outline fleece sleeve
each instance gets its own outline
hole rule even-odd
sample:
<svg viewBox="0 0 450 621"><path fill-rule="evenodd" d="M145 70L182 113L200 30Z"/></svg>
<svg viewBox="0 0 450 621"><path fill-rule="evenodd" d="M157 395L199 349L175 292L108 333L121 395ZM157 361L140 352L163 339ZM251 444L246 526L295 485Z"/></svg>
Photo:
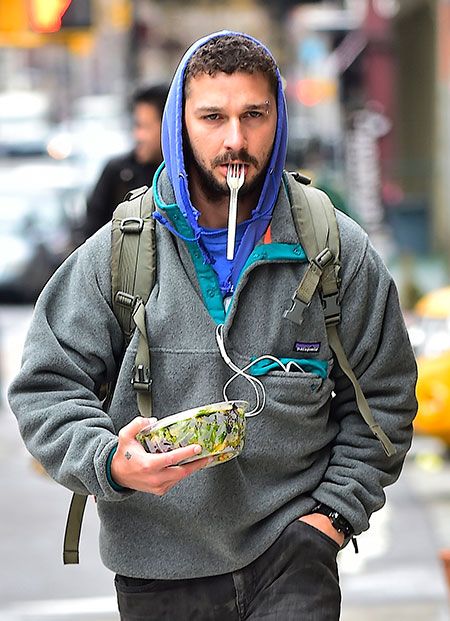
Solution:
<svg viewBox="0 0 450 621"><path fill-rule="evenodd" d="M104 412L97 394L100 385L115 377L123 345L121 330L112 311L110 303L110 226L107 225L70 256L53 276L38 299L25 344L21 369L9 388L9 402L18 422L20 432L29 451L43 466L52 478L73 491L112 500L121 499L128 494L114 490L107 478L106 465L109 454L117 442L117 432L110 417Z"/></svg>
<svg viewBox="0 0 450 621"><path fill-rule="evenodd" d="M400 307L396 288L392 278L380 257L367 239L347 218L341 220L342 273L341 304L342 318L338 331L349 361L375 418L396 448L396 454L388 458L381 444L374 436L358 411L352 385L335 362L334 372L335 392L331 407L331 414L339 423L339 431L334 442L328 467L320 486L313 493L315 499L332 507L346 517L357 534L368 528L370 515L385 503L384 488L397 480L412 439L412 423L417 407L415 395L416 366ZM350 274L345 271L346 262L357 266Z"/></svg>

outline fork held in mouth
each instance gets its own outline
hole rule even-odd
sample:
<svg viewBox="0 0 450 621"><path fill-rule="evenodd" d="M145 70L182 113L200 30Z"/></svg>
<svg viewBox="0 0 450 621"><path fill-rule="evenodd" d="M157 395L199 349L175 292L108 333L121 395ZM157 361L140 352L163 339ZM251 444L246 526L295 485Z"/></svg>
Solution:
<svg viewBox="0 0 450 621"><path fill-rule="evenodd" d="M229 164L227 172L227 183L230 189L230 196L228 222L227 253L227 260L233 260L234 256L237 219L237 198L239 189L241 188L244 182L244 164Z"/></svg>

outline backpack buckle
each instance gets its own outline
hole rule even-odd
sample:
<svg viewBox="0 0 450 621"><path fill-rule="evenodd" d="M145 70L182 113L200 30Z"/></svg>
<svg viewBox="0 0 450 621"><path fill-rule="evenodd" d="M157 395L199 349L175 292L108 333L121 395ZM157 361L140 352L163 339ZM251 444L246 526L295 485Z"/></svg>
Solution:
<svg viewBox="0 0 450 621"><path fill-rule="evenodd" d="M134 375L130 382L135 390L140 391L150 392L151 388L152 380L150 377L150 371L149 367L145 367L142 363L134 367Z"/></svg>
<svg viewBox="0 0 450 621"><path fill-rule="evenodd" d="M301 325L303 318L303 313L305 309L310 304L300 300L295 293L291 300L291 308L284 311L283 313L283 317L296 324Z"/></svg>
<svg viewBox="0 0 450 621"><path fill-rule="evenodd" d="M137 297L123 291L117 291L115 298L115 302L119 305L127 309L134 309L137 299Z"/></svg>
<svg viewBox="0 0 450 621"><path fill-rule="evenodd" d="M318 254L313 260L313 261L322 271L334 260L334 256L332 252L331 252L329 248L326 248Z"/></svg>
<svg viewBox="0 0 450 621"><path fill-rule="evenodd" d="M341 316L340 303L338 299L338 292L328 295L321 295L323 309L324 311L325 322L326 326L336 325L340 322Z"/></svg>
<svg viewBox="0 0 450 621"><path fill-rule="evenodd" d="M120 223L120 228L121 232L125 233L138 234L142 232L144 225L144 220L139 217L128 217L123 219Z"/></svg>

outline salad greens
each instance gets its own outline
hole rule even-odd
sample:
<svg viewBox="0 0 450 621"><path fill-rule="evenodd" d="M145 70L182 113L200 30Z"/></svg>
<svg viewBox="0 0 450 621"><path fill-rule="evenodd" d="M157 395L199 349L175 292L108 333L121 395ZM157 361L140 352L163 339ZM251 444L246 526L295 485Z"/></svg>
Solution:
<svg viewBox="0 0 450 621"><path fill-rule="evenodd" d="M155 453L163 453L192 444L199 444L203 449L201 453L183 463L209 456L217 457L208 465L210 466L227 461L238 455L243 450L245 430L245 404L241 402L227 402L201 407L191 416L170 422L171 417L167 417L168 424L164 425L165 419L161 419L155 427L143 430L135 436L148 452Z"/></svg>

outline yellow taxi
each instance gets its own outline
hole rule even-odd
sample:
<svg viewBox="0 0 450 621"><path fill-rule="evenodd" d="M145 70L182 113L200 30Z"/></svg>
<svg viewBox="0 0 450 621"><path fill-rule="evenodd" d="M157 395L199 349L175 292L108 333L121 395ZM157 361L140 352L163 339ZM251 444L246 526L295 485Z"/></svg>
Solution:
<svg viewBox="0 0 450 621"><path fill-rule="evenodd" d="M450 446L450 287L446 287L431 292L422 297L414 308L414 318L409 327L409 335L417 357L418 371L417 398L419 406L414 425L416 433L431 435L438 437Z"/></svg>

